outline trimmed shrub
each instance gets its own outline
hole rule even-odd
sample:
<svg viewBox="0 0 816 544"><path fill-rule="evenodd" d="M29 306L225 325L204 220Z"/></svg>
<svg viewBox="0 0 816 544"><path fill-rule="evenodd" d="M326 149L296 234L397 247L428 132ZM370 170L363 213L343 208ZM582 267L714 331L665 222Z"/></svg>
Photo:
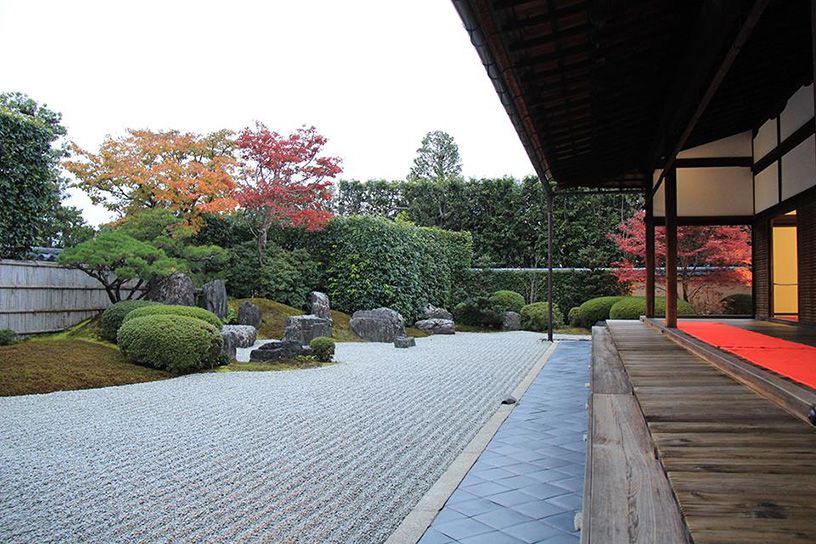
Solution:
<svg viewBox="0 0 816 544"><path fill-rule="evenodd" d="M102 338L111 342L117 342L117 333L127 315L132 311L150 305L157 305L158 303L152 301L142 300L129 300L119 302L114 304L109 307L102 313L100 321L100 334Z"/></svg>
<svg viewBox="0 0 816 544"><path fill-rule="evenodd" d="M549 306L547 302L538 302L526 305L520 310L521 318L521 325L523 330L538 331L547 331L549 320ZM553 306L553 326L556 327L561 323L562 318L558 306Z"/></svg>
<svg viewBox="0 0 816 544"><path fill-rule="evenodd" d="M572 307L569 311L567 317L567 321L570 326L577 327L577 320L579 311L579 307Z"/></svg>
<svg viewBox="0 0 816 544"><path fill-rule="evenodd" d="M493 293L490 297L490 302L495 306L500 308L505 311L520 312L526 303L524 296L517 292L509 290L500 290Z"/></svg>
<svg viewBox="0 0 816 544"><path fill-rule="evenodd" d="M604 321L610 317L609 313L612 306L623 298L622 296L609 296L595 298L588 300L579 306L576 316L576 326L587 328L591 328L597 321Z"/></svg>
<svg viewBox="0 0 816 544"><path fill-rule="evenodd" d="M646 314L646 302L645 297L633 296L629 297L624 297L611 306L608 317L610 319L614 319L635 320ZM688 303L678 298L677 305L678 315L692 315L695 313L694 308ZM665 315L665 297L656 297L655 302L655 315L660 316Z"/></svg>
<svg viewBox="0 0 816 544"><path fill-rule="evenodd" d="M0 329L0 346L6 346L14 344L17 340L17 336L14 330L8 329Z"/></svg>
<svg viewBox="0 0 816 544"><path fill-rule="evenodd" d="M737 315L753 315L753 303L751 294L733 294L725 297L720 301L724 314Z"/></svg>
<svg viewBox="0 0 816 544"><path fill-rule="evenodd" d="M323 362L331 362L335 353L335 343L333 338L320 336L313 339L310 343L310 347L317 360Z"/></svg>
<svg viewBox="0 0 816 544"><path fill-rule="evenodd" d="M502 327L504 315L504 310L494 305L491 300L485 297L479 297L470 299L456 305L453 312L456 321L466 325L494 328Z"/></svg>
<svg viewBox="0 0 816 544"><path fill-rule="evenodd" d="M192 317L203 321L210 324L218 330L222 328L222 322L216 315L209 311L202 308L189 306L157 304L146 307L136 309L132 311L124 318L124 322L128 322L132 319L153 315L174 315Z"/></svg>
<svg viewBox="0 0 816 544"><path fill-rule="evenodd" d="M181 315L163 314L130 318L119 328L118 343L121 351L132 362L178 374L212 368L225 362L225 358L221 353L223 341L219 330L212 325L198 318Z"/></svg>

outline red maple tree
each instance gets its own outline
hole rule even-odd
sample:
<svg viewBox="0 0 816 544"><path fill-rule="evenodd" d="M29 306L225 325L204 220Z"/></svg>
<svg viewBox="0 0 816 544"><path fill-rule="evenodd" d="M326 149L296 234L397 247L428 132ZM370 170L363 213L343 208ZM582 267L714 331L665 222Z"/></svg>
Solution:
<svg viewBox="0 0 816 544"><path fill-rule="evenodd" d="M735 226L678 226L678 281L681 287L683 301L692 302L704 291L727 285L751 285L750 263L751 259L750 233L747 227ZM618 226L618 232L608 235L625 256L622 260L613 264L614 272L619 281L636 284L645 282L646 272L644 268L646 253L646 241L645 212L642 211ZM655 227L656 277L664 277L666 248L664 227ZM657 288L662 288L660 282L656 281Z"/></svg>
<svg viewBox="0 0 816 544"><path fill-rule="evenodd" d="M259 253L262 259L267 243L268 230L275 224L292 227L304 227L308 230L317 230L324 227L332 216L328 208L331 197L331 180L342 171L340 158L320 155L327 140L313 127L302 127L287 136L270 130L260 122L253 128L245 128L235 142L240 154L243 177L235 196L240 205L246 209L259 212L261 216L258 240Z"/></svg>

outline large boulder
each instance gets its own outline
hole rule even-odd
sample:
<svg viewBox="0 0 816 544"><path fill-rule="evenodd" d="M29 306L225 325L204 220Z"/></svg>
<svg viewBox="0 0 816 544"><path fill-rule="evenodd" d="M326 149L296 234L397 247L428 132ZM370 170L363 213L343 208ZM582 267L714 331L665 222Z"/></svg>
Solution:
<svg viewBox="0 0 816 544"><path fill-rule="evenodd" d="M310 294L310 300L311 314L331 322L333 321L331 314L330 302L328 296L324 293L316 291L312 291Z"/></svg>
<svg viewBox="0 0 816 544"><path fill-rule="evenodd" d="M361 310L354 313L350 322L350 327L355 334L365 340L375 342L385 342L392 343L397 336L405 336L405 327L404 320L401 314L389 308L383 307L371 310Z"/></svg>
<svg viewBox="0 0 816 544"><path fill-rule="evenodd" d="M521 330L521 317L519 313L511 311L504 312L502 327L503 330L512 331Z"/></svg>
<svg viewBox="0 0 816 544"><path fill-rule="evenodd" d="M165 304L191 306L196 306L196 291L192 280L185 274L181 272L175 272L163 278L162 278L151 288L146 297L147 299Z"/></svg>
<svg viewBox="0 0 816 544"><path fill-rule="evenodd" d="M425 319L434 319L453 320L453 315L447 310L443 308L439 308L434 306L428 303L423 310L423 315Z"/></svg>
<svg viewBox="0 0 816 544"><path fill-rule="evenodd" d="M418 329L431 334L455 334L455 325L453 320L433 318L435 319L428 319L417 321L414 326Z"/></svg>
<svg viewBox="0 0 816 544"><path fill-rule="evenodd" d="M283 341L293 341L298 342L302 345L309 345L314 338L322 336L327 337L332 337L332 325L330 321L313 315L302 315L298 316L293 316L288 318L284 334Z"/></svg>
<svg viewBox="0 0 816 544"><path fill-rule="evenodd" d="M261 310L259 306L245 300L239 307L237 313L237 323L241 325L250 325L256 328L259 328L261 324Z"/></svg>
<svg viewBox="0 0 816 544"><path fill-rule="evenodd" d="M309 348L295 341L271 341L262 345L258 348L250 352L250 361L255 362L271 362L295 358L300 355L307 355L312 352Z"/></svg>
<svg viewBox="0 0 816 544"><path fill-rule="evenodd" d="M227 315L228 311L227 296L227 292L225 288L225 284L223 280L214 280L202 285L200 306L216 315L223 320Z"/></svg>
<svg viewBox="0 0 816 544"><path fill-rule="evenodd" d="M222 337L223 337L226 344L228 338L236 347L245 348L250 347L255 343L257 335L256 328L250 325L224 325L221 330Z"/></svg>

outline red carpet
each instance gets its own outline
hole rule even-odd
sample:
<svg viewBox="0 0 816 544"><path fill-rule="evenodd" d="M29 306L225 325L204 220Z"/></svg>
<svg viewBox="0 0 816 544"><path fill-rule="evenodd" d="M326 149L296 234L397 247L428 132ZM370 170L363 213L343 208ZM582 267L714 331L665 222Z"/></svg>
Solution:
<svg viewBox="0 0 816 544"><path fill-rule="evenodd" d="M810 387L816 389L816 347L789 341L750 331L718 322L688 321L681 321L678 325L682 331L702 341L734 354L755 364Z"/></svg>

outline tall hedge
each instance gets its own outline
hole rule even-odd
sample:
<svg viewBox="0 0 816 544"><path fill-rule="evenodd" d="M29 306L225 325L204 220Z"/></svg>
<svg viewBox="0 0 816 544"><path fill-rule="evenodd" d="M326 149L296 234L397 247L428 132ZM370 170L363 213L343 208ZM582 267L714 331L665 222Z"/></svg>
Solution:
<svg viewBox="0 0 816 544"><path fill-rule="evenodd" d="M570 309L577 306L590 299L602 296L617 296L629 294L629 286L621 284L611 272L602 270L589 271L578 270L576 271L554 271L553 280L553 299L563 315L567 315ZM459 288L473 296L488 296L497 290L511 290L522 294L528 303L547 301L547 273L543 271L489 270L469 270Z"/></svg>
<svg viewBox="0 0 816 544"><path fill-rule="evenodd" d="M336 217L313 242L317 247L311 252L322 261L325 268L324 285L336 309L347 312L384 306L398 310L408 321L417 318L426 303L448 307L456 302L456 288L463 283L471 263L472 241L470 233L445 231L437 228L418 227L410 223L369 216Z"/></svg>

